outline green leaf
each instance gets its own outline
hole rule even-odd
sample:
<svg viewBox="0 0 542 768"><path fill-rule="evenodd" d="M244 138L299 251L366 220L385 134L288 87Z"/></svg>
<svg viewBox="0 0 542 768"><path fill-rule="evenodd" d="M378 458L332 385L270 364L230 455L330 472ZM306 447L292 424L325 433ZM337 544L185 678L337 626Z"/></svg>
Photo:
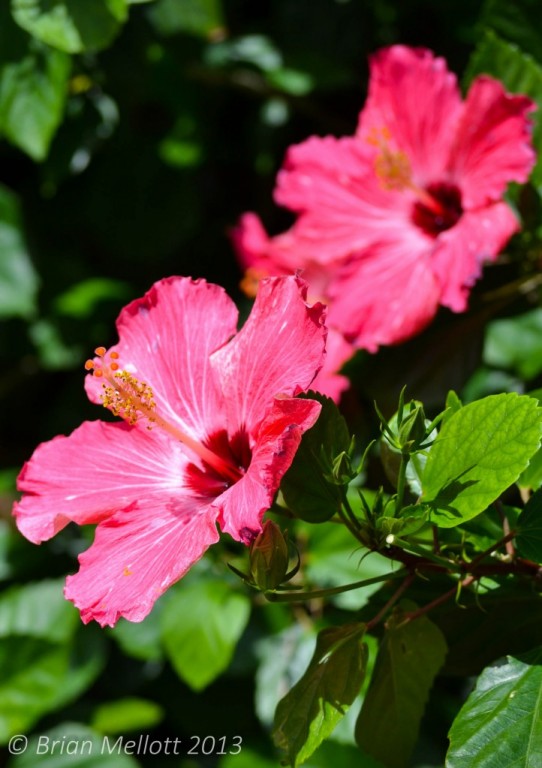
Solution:
<svg viewBox="0 0 542 768"><path fill-rule="evenodd" d="M327 741L322 744L315 754L313 754L306 765L306 768L342 768L386 768L378 761L377 761L354 745L349 745L339 744L334 741Z"/></svg>
<svg viewBox="0 0 542 768"><path fill-rule="evenodd" d="M447 647L442 633L427 617L422 616L411 622L403 623L402 611L397 610L390 621L379 650L372 677L356 726L356 741L366 752L382 762L388 768L403 768L409 764L409 759L416 742L419 728L429 693L435 677L444 663Z"/></svg>
<svg viewBox="0 0 542 768"><path fill-rule="evenodd" d="M146 617L145 621L134 623L121 618L114 627L108 630L125 654L144 661L156 661L162 659L163 653L161 634L161 616L164 603L160 600L155 605L150 615Z"/></svg>
<svg viewBox="0 0 542 768"><path fill-rule="evenodd" d="M223 41L209 47L205 53L205 60L208 65L216 67L222 67L230 65L248 64L266 73L270 73L279 69L283 66L283 57L276 45L268 36L254 34Z"/></svg>
<svg viewBox="0 0 542 768"><path fill-rule="evenodd" d="M277 90L295 96L304 96L311 92L315 86L314 80L309 73L289 68L281 68L267 73L267 80L272 87Z"/></svg>
<svg viewBox="0 0 542 768"><path fill-rule="evenodd" d="M507 654L522 654L542 643L542 600L534 590L525 589L525 583L509 582L480 596L464 590L459 597L459 607L453 600L434 610L432 617L443 633L450 647L443 674L466 677L479 674L484 667ZM425 602L437 597L444 591L444 584L441 589L422 596Z"/></svg>
<svg viewBox="0 0 542 768"><path fill-rule="evenodd" d="M91 316L100 302L109 300L120 301L126 301L130 295L130 289L127 283L107 278L90 278L72 286L66 291L55 298L54 306L58 314L79 318L87 318Z"/></svg>
<svg viewBox="0 0 542 768"><path fill-rule="evenodd" d="M446 401L446 409L448 409L447 413L443 416L443 423L448 420L451 416L463 407L463 403L457 394L454 390L450 390L447 394Z"/></svg>
<svg viewBox="0 0 542 768"><path fill-rule="evenodd" d="M533 398L511 393L491 396L465 406L453 415L443 426L437 439L431 448L422 480L424 502L432 508L431 521L441 527L454 527L478 515L518 478L539 446L542 432L542 410Z"/></svg>
<svg viewBox="0 0 542 768"><path fill-rule="evenodd" d="M488 325L484 350L484 361L489 365L512 370L522 378L529 380L542 371L542 309L538 308L524 314L511 318L495 320Z"/></svg>
<svg viewBox="0 0 542 768"><path fill-rule="evenodd" d="M64 599L61 580L51 580L14 588L5 592L0 599L0 742L4 743L14 733L25 732L42 715L72 700L92 682L101 670L104 662L104 646L101 633L94 628L84 628L73 605Z"/></svg>
<svg viewBox="0 0 542 768"><path fill-rule="evenodd" d="M539 449L532 457L527 467L521 474L517 482L520 487L536 490L542 486L542 450Z"/></svg>
<svg viewBox="0 0 542 768"><path fill-rule="evenodd" d="M53 370L59 370L77 366L81 364L82 350L76 346L68 346L65 342L56 323L46 318L41 318L29 325L28 334L37 351L41 365L44 369Z"/></svg>
<svg viewBox="0 0 542 768"><path fill-rule="evenodd" d="M162 619L163 640L167 654L179 677L195 690L202 690L228 667L237 643L247 623L250 612L250 600L243 594L233 592L230 585L224 582L208 580L202 580L186 585L170 598L164 608Z"/></svg>
<svg viewBox="0 0 542 768"><path fill-rule="evenodd" d="M265 756L257 752L249 746L243 745L242 751L238 754L230 754L223 757L220 762L220 768L277 768L277 762L275 757Z"/></svg>
<svg viewBox="0 0 542 768"><path fill-rule="evenodd" d="M61 51L73 54L105 48L114 40L128 16L127 0L11 0L13 17L20 26L38 40Z"/></svg>
<svg viewBox="0 0 542 768"><path fill-rule="evenodd" d="M23 233L19 203L17 197L4 187L0 185L0 317L19 316L29 319L36 310L36 302L38 286L38 278L27 251Z"/></svg>
<svg viewBox="0 0 542 768"><path fill-rule="evenodd" d="M539 489L532 495L519 516L517 523L517 534L515 538L515 542L518 553L522 556L537 563L542 563L542 489Z"/></svg>
<svg viewBox="0 0 542 768"><path fill-rule="evenodd" d="M487 0L481 20L482 24L496 31L499 35L516 44L521 48L532 55L542 62L542 34L540 24L540 6L537 0L515 0L513 4L505 0Z"/></svg>
<svg viewBox="0 0 542 768"><path fill-rule="evenodd" d="M398 412L394 414L387 423L387 427L391 432L395 441L401 446L411 442L406 473L406 479L413 494L417 497L422 493L421 479L427 460L427 450L415 451L416 439L419 445L425 431L431 424L429 420L424 418L422 402L412 401L406 404L401 414L401 426L398 425ZM390 442L391 437L385 431L380 440L380 455L387 477L396 489L401 465L401 451ZM435 427L423 442L428 444L436 439L437 431Z"/></svg>
<svg viewBox="0 0 542 768"><path fill-rule="evenodd" d="M0 639L0 743L6 743L11 735L28 731L41 716L58 708L77 697L97 677L104 664L104 650L100 633L93 633L93 639L90 643L88 631L84 643L82 634L76 635L76 642L58 644L37 637L15 636Z"/></svg>
<svg viewBox="0 0 542 768"><path fill-rule="evenodd" d="M530 460L529 464L519 477L517 483L520 487L535 490L542 486L542 449L539 449ZM530 396L538 400L539 404L542 404L542 389L537 389L526 393Z"/></svg>
<svg viewBox="0 0 542 768"><path fill-rule="evenodd" d="M0 637L19 636L30 636L60 643L70 640L80 623L78 610L63 597L63 579L44 581L22 587L14 587L4 592L0 600Z"/></svg>
<svg viewBox="0 0 542 768"><path fill-rule="evenodd" d="M257 648L257 654L260 662L256 676L255 706L258 717L266 727L272 726L277 705L283 696L285 690L289 690L300 678L307 667L313 654L315 642L316 632L311 626L302 627L298 624L293 624L281 632L266 638L259 642Z"/></svg>
<svg viewBox="0 0 542 768"><path fill-rule="evenodd" d="M36 45L22 58L14 62L8 62L0 67L0 132L13 144L21 149L36 161L42 161L47 155L51 141L62 119L67 95L67 87L71 64L70 57L64 53Z"/></svg>
<svg viewBox="0 0 542 768"><path fill-rule="evenodd" d="M96 709L92 717L91 726L97 731L104 734L124 733L128 731L143 730L151 728L157 724L163 719L164 713L163 708L154 702L134 697L130 697L103 704Z"/></svg>
<svg viewBox="0 0 542 768"><path fill-rule="evenodd" d="M358 695L364 678L367 660L366 646L360 642L366 628L364 624L355 623L322 630L318 635L316 649L307 671L279 704L276 711L273 735L276 745L285 751L289 765L295 768L306 760L324 739L328 737Z"/></svg>
<svg viewBox="0 0 542 768"><path fill-rule="evenodd" d="M206 38L215 39L224 35L224 23L222 11L221 0L158 0L149 13L149 17L159 33L163 35L172 35L180 32L187 33Z"/></svg>
<svg viewBox="0 0 542 768"><path fill-rule="evenodd" d="M518 48L516 44L505 41L491 30L487 30L470 61L465 79L468 83L477 75L482 73L489 74L501 80L508 91L529 95L538 105L538 113L542 107L542 67L539 63L542 59L541 55L538 62ZM542 121L538 118L534 125L533 142L535 147L539 152L542 148ZM540 194L542 191L542 162L540 157L530 178L538 188ZM507 7L513 8L512 4L506 3ZM542 54L542 36L540 40ZM500 3L502 10L505 3ZM524 28L529 33L529 26ZM537 10L537 20L540 12Z"/></svg>
<svg viewBox="0 0 542 768"><path fill-rule="evenodd" d="M333 470L334 460L340 454L349 450L351 441L346 422L333 401L329 398L311 391L308 396L322 404L322 410L316 424L304 434L292 465L282 479L281 490L288 508L298 517L309 522L324 522L333 516L340 508L343 491L330 477Z"/></svg>
<svg viewBox="0 0 542 768"><path fill-rule="evenodd" d="M457 716L449 733L450 747L447 755L446 768L494 768L498 766L520 768L538 768L542 763L542 649L538 648L518 658L508 657L507 663L486 669L479 678L476 688L471 694Z"/></svg>
<svg viewBox="0 0 542 768"><path fill-rule="evenodd" d="M137 760L121 748L115 748L115 739L106 739L84 724L66 722L29 739L28 746L25 751L10 760L8 768L140 768Z"/></svg>

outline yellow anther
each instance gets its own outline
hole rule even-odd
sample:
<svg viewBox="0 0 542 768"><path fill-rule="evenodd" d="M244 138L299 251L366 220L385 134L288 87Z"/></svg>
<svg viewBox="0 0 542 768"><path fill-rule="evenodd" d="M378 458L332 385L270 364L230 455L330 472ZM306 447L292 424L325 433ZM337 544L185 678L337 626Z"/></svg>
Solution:
<svg viewBox="0 0 542 768"><path fill-rule="evenodd" d="M246 271L244 276L240 282L239 286L242 292L249 298L254 298L257 294L259 284L260 280L268 275L262 270L250 266Z"/></svg>
<svg viewBox="0 0 542 768"><path fill-rule="evenodd" d="M87 360L84 368L103 381L101 398L103 406L110 410L113 414L126 420L130 425L134 425L141 417L147 420L146 429L159 428L186 446L216 471L230 482L236 482L243 474L243 470L233 465L230 461L215 453L198 440L185 432L177 425L166 420L156 410L156 402L151 387L138 379L129 371L121 369L120 354L115 351L108 353L105 347L99 347L94 351L99 360Z"/></svg>
<svg viewBox="0 0 542 768"><path fill-rule="evenodd" d="M152 412L156 406L152 389L146 384L140 381L130 373L126 371L119 371L114 373L113 378L107 377L113 386L104 386L102 397L102 404L116 416L120 416L131 424L135 424L138 418L142 415L152 420ZM113 371L113 366L119 367L117 363L109 365Z"/></svg>
<svg viewBox="0 0 542 768"><path fill-rule="evenodd" d="M411 186L411 165L407 156L401 152L392 152L387 148L379 153L375 161L375 170L385 189L389 189L402 190Z"/></svg>
<svg viewBox="0 0 542 768"><path fill-rule="evenodd" d="M370 131L366 139L368 143L380 150L375 159L375 171L384 189L391 190L401 190L412 187L412 170L408 156L400 150L393 150L390 146L392 135L388 128L384 126L380 129L374 128Z"/></svg>

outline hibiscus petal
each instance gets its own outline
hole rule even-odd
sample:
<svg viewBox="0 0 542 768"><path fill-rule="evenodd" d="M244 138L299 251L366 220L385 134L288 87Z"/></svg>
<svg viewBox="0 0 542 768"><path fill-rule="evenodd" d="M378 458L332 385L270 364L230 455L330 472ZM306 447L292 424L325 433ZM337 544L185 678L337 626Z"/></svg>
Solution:
<svg viewBox="0 0 542 768"><path fill-rule="evenodd" d="M323 137L314 136L299 144L291 146L288 150L284 164L277 176L277 185L274 192L275 202L296 212L304 212L324 202L341 210L347 202L352 192L352 180L364 176L373 154L373 148L353 137L336 138L331 136ZM325 180L333 180L335 184L327 189L328 198L322 202L322 191L318 185Z"/></svg>
<svg viewBox="0 0 542 768"><path fill-rule="evenodd" d="M142 497L151 497L157 494L175 494L182 490L180 482L187 461L179 444L160 434L158 430L141 432L123 423L107 423L97 421L84 423L68 437L60 436L38 446L31 459L24 466L18 478L18 488L25 493L21 501L15 504L14 512L19 530L32 542L39 543L50 538L72 521L82 524L98 522Z"/></svg>
<svg viewBox="0 0 542 768"><path fill-rule="evenodd" d="M261 529L261 517L270 507L283 475L291 465L303 433L315 423L322 407L318 402L308 399L278 398L274 400L272 410L261 425L253 451L250 465L244 477L219 497L213 504L220 510L219 521L221 528L235 539L249 543Z"/></svg>
<svg viewBox="0 0 542 768"><path fill-rule="evenodd" d="M422 330L433 318L438 308L440 288L432 272L430 258L431 246L427 239L417 236L414 227L411 231L405 226L404 239L374 247L369 254L354 261L333 286L332 301L329 308L329 324L337 328L357 347L374 352L381 345L394 344L406 339Z"/></svg>
<svg viewBox="0 0 542 768"><path fill-rule="evenodd" d="M272 238L268 236L258 216L253 213L245 213L231 233L232 241L241 265L245 269L251 268L260 273L260 277L271 275L293 275L300 265L292 247L291 238L287 232Z"/></svg>
<svg viewBox="0 0 542 768"><path fill-rule="evenodd" d="M537 106L526 96L508 94L499 82L485 75L476 79L467 95L448 165L451 178L456 181L462 192L463 206L469 210L501 198L509 181L525 182L534 166L536 155L530 144L532 126L527 116Z"/></svg>
<svg viewBox="0 0 542 768"><path fill-rule="evenodd" d="M261 282L251 314L240 332L224 347L211 356L211 362L221 383L221 388L228 414L228 429L230 436L243 431L254 437L258 427L272 406L274 397L278 394L293 396L307 390L323 362L326 332L323 322L325 308L320 304L309 306L304 302L306 285L295 277L268 278Z"/></svg>
<svg viewBox="0 0 542 768"><path fill-rule="evenodd" d="M302 212L289 232L273 239L272 248L268 253L270 260L277 260L277 250L292 252L289 263L300 268L316 262L331 270L339 266L352 254L371 247L375 242L386 238L391 218L399 217L403 220L413 205L414 195L410 190L388 190L376 175L374 167L374 150L362 151L362 142L355 138L340 139L312 137L302 144L290 149L288 165L278 175L277 201Z"/></svg>
<svg viewBox="0 0 542 768"><path fill-rule="evenodd" d="M519 229L519 223L509 206L504 203L496 203L478 211L464 214L453 228L441 234L436 242L432 260L433 270L442 287L440 303L459 313L466 309L470 289L480 275L484 262L494 261L513 233Z"/></svg>
<svg viewBox="0 0 542 768"><path fill-rule="evenodd" d="M344 391L346 391L350 385L349 378L338 373L344 363L352 357L355 351L354 347L337 331L333 328L329 328L328 333L326 347L326 355L323 366L311 385L311 389L321 393L332 398L335 402L339 402Z"/></svg>
<svg viewBox="0 0 542 768"><path fill-rule="evenodd" d="M389 137L390 147L404 152L411 164L415 182L423 186L440 177L447 158L461 106L461 99L455 75L448 71L445 60L435 56L427 49L415 49L396 44L371 56L369 90L366 104L360 115L357 136L363 141Z"/></svg>
<svg viewBox="0 0 542 768"><path fill-rule="evenodd" d="M248 295L255 295L258 282L269 275L282 276L298 274L308 284L308 298L310 302L323 300L326 294L328 285L333 278L333 269L332 265L312 260L312 250L313 244L302 237L298 238L295 227L275 237L269 237L265 231L260 220L255 214L246 213L241 218L237 226L232 233L233 243L242 266L249 270L241 285ZM344 254L340 253L343 261Z"/></svg>
<svg viewBox="0 0 542 768"><path fill-rule="evenodd" d="M238 313L235 305L222 288L204 281L174 277L159 281L141 298L131 303L121 312L117 324L120 342L111 349L118 353L120 368L128 370L152 389L157 411L163 418L177 425L191 436L201 440L219 429L222 421L220 400L209 361L210 354L220 347L235 333ZM86 384L89 395L95 402L100 402L101 380L89 375Z"/></svg>
<svg viewBox="0 0 542 768"><path fill-rule="evenodd" d="M65 594L80 610L84 624L94 619L102 626L113 626L121 616L131 621L140 621L149 613L158 597L187 571L219 537L215 524L216 512L209 505L209 501L185 497L141 502L116 514L98 526L94 543L88 550L79 556L80 572L67 578Z"/></svg>

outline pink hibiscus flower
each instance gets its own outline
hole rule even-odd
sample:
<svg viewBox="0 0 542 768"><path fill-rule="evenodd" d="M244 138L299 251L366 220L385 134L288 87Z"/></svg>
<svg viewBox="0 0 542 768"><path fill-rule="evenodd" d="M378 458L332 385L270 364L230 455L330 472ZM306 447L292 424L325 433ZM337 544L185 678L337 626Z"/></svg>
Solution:
<svg viewBox="0 0 542 768"><path fill-rule="evenodd" d="M292 462L303 432L314 424L322 407L316 401L294 397L308 388L322 364L326 334L323 305L307 306L305 285L295 277L264 280L249 319L236 336L237 309L221 287L183 277L158 281L144 297L129 304L116 321L120 342L108 351L99 347L95 360L87 362L86 390L91 400L109 408L122 422L85 422L68 437L60 436L39 446L19 475L19 489L25 494L13 509L20 531L35 544L47 540L70 522L98 524L94 544L79 557L80 571L67 579L65 594L80 610L84 623L94 619L102 625L113 625L120 616L139 622L149 613L156 599L188 570L219 537L217 526L246 545L260 532L263 513L270 507L281 478Z"/></svg>
<svg viewBox="0 0 542 768"><path fill-rule="evenodd" d="M508 94L499 82L487 76L477 77L463 102L455 76L447 70L445 61L427 50L393 46L372 56L368 97L355 136L338 139L313 137L289 149L283 169L279 172L275 200L298 215L291 230L270 239L253 213L244 215L233 237L241 262L253 279L268 274L290 274L299 268L309 284L309 296L318 296L329 304L328 325L338 330L355 347L375 351L379 345L398 343L423 329L433 318L440 304L458 312L465 311L470 289L479 276L484 262L493 261L520 224L502 197L509 181L525 182L536 160L530 141L531 125L527 115L536 107L526 96Z"/></svg>

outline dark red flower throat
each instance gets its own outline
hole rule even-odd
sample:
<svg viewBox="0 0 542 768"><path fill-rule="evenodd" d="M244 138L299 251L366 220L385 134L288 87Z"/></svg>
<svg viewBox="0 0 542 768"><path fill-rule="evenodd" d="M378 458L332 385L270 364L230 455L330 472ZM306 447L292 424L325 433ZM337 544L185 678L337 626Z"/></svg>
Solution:
<svg viewBox="0 0 542 768"><path fill-rule="evenodd" d="M428 235L435 238L442 232L452 228L460 218L463 212L461 201L461 193L457 186L446 183L436 183L429 185L425 190L429 199L424 198L415 202L412 211L412 222Z"/></svg>

